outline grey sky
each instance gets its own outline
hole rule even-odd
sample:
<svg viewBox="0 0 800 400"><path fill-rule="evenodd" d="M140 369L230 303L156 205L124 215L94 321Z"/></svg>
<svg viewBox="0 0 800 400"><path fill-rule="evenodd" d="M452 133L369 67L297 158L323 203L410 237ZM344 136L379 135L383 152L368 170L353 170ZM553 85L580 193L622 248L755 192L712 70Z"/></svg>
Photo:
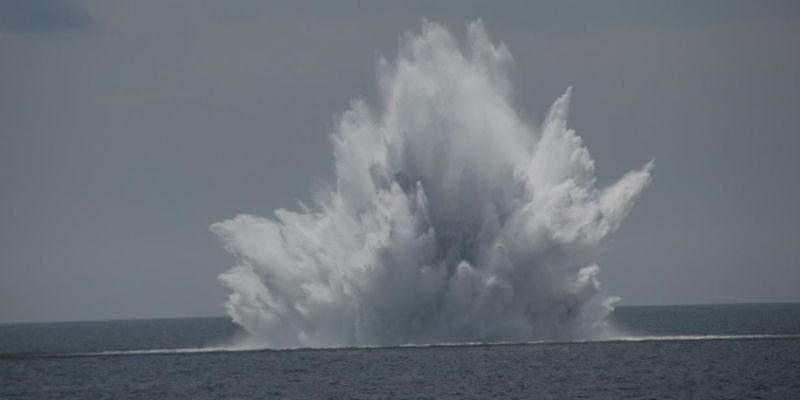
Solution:
<svg viewBox="0 0 800 400"><path fill-rule="evenodd" d="M571 126L582 136L596 160L601 184L656 157L654 180L600 264L603 287L627 304L800 301L800 157L800 2L727 1L689 2L612 1L608 2L397 2L403 5L353 1L339 3L171 1L42 1L0 1L0 322L85 319L219 315L227 293L215 279L235 262L207 229L209 224L244 212L269 216L276 207L293 208L297 200L309 201L313 187L330 181L332 158L327 136L336 114L345 111L352 97L374 98L377 56L393 57L402 31L418 30L422 16L446 24L461 38L467 22L481 16L492 39L507 44L516 61L515 90L520 110L535 121L568 86L574 86Z"/></svg>

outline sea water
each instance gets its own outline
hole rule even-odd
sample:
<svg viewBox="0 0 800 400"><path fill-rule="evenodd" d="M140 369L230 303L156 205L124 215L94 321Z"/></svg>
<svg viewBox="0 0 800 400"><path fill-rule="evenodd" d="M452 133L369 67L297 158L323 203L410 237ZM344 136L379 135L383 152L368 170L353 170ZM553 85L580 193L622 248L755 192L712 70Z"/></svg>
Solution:
<svg viewBox="0 0 800 400"><path fill-rule="evenodd" d="M271 350L230 347L242 332L226 318L177 319L17 324L0 324L0 399L220 399L224 398L359 399L463 399L467 398L548 399L800 399L800 304L741 305L620 307L609 318L621 335L608 341L446 345L370 348Z"/></svg>

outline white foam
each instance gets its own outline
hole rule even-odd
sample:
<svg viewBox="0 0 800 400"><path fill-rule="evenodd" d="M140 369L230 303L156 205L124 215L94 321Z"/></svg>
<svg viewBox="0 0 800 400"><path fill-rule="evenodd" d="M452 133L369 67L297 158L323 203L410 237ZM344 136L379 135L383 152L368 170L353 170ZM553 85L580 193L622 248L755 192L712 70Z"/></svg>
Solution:
<svg viewBox="0 0 800 400"><path fill-rule="evenodd" d="M373 350L399 348L426 348L447 347L506 346L545 345L595 344L630 342L660 342L711 341L762 340L787 339L800 339L800 334L745 334L741 335L664 335L642 336L623 336L610 338L590 340L554 341L500 342L435 343L431 344L406 344L391 346L362 346L340 347L304 347L277 349L272 349L264 347L203 347L168 349L152 349L61 353L31 353L23 355L27 357L93 357L116 356L159 355L184 354L222 353L256 352L265 351L329 351L352 350Z"/></svg>

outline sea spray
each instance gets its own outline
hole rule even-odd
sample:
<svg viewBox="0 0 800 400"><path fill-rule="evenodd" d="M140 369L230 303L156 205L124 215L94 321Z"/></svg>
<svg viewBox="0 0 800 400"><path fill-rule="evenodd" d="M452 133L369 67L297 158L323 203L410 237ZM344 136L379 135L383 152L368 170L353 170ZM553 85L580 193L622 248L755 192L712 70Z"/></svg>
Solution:
<svg viewBox="0 0 800 400"><path fill-rule="evenodd" d="M301 204L300 211L277 210L273 219L244 215L210 226L239 262L219 279L232 292L225 306L231 317L251 334L253 341L272 348L587 339L603 336L613 299L600 293L595 259L604 244L616 230L650 180L652 162L605 188L595 188L594 162L581 140L566 124L570 90L555 102L540 127L529 126L514 110L508 71L514 61L505 45L493 45L479 20L468 27L466 42L462 47L444 27L424 21L421 33L405 35L395 61L381 60L379 67L380 104L370 105L357 99L341 117L331 137L335 158L336 188L319 193L312 208Z"/></svg>

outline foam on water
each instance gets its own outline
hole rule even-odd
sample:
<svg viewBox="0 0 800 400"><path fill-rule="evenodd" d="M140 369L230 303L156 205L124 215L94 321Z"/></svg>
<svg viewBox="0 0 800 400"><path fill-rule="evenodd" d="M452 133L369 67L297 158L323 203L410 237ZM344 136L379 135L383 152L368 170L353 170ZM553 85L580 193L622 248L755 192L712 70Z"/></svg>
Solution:
<svg viewBox="0 0 800 400"><path fill-rule="evenodd" d="M460 347L485 346L517 346L540 345L577 344L595 344L629 342L658 342L713 341L762 340L795 340L800 339L800 334L748 334L744 335L674 335L652 336L629 336L592 340L550 341L508 342L492 342L488 343L480 342L453 343L408 344L385 346L318 347L310 348L306 347L275 349L264 347L247 347L237 346L215 347L199 347L168 349L150 349L57 353L0 353L0 359L49 358L72 357L97 357L188 354L219 353L257 352L266 351L282 351L369 350L403 348Z"/></svg>
<svg viewBox="0 0 800 400"><path fill-rule="evenodd" d="M273 218L243 215L210 226L239 262L219 279L232 292L226 304L228 314L251 334L250 344L272 348L374 346L409 344L595 339L608 335L606 323L614 298L601 294L597 278L596 254L618 228L650 180L652 162L604 188L595 187L594 162L578 135L566 125L570 91L556 101L540 126L531 126L516 113L508 72L514 62L506 46L492 44L480 21L470 24L463 46L440 25L425 22L420 34L406 34L395 61L381 60L379 68L380 103L373 106L357 99L341 117L331 137L335 159L336 188L318 193L314 206L300 205L300 211L277 210Z"/></svg>

